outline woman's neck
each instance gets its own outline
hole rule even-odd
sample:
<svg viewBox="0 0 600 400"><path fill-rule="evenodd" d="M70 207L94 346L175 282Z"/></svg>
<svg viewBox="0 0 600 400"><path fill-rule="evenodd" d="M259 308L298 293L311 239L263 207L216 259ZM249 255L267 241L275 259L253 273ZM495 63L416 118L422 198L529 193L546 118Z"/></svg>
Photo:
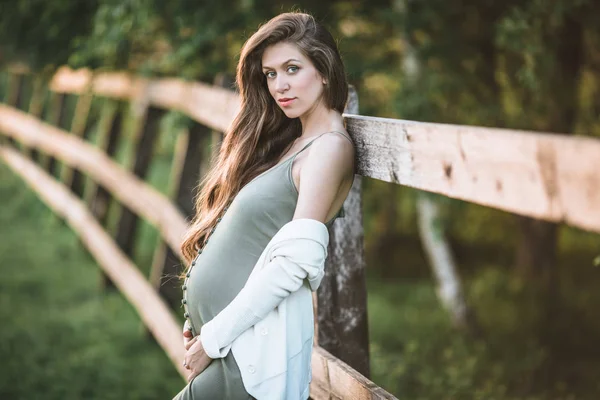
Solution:
<svg viewBox="0 0 600 400"><path fill-rule="evenodd" d="M314 137L328 131L344 129L343 117L337 110L333 109L328 110L324 107L320 107L309 113L307 113L300 117L302 128L302 133L298 140L302 140Z"/></svg>

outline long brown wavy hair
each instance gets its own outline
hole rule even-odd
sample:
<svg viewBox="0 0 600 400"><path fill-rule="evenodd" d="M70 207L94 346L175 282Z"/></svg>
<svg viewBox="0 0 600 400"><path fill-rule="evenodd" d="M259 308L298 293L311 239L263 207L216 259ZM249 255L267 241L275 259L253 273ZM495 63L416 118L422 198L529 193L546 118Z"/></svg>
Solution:
<svg viewBox="0 0 600 400"><path fill-rule="evenodd" d="M275 165L279 158L302 133L300 118L288 118L278 106L268 90L266 77L262 71L262 56L268 46L281 42L294 43L303 54L311 60L317 70L328 82L324 87L323 99L326 106L343 113L348 93L348 87L344 66L335 41L330 32L311 15L300 12L291 12L278 15L261 26L243 45L236 71L236 79L241 101L241 109L226 132L218 156L199 185L195 197L195 214L180 249L188 263L194 259L199 248L203 246L211 229L225 208L241 189L254 178Z"/></svg>

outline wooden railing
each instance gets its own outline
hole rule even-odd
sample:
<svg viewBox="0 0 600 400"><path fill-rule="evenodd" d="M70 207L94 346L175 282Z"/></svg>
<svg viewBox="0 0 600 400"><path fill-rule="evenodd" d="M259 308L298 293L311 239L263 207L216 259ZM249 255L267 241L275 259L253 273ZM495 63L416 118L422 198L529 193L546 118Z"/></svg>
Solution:
<svg viewBox="0 0 600 400"><path fill-rule="evenodd" d="M107 280L114 282L136 308L147 326L182 374L181 330L166 304L180 298L179 288L163 284L161 277L179 272L168 257L180 257L179 243L192 209L192 189L199 180L199 165L205 162L198 150L201 144L213 140L212 146L217 152L220 139L214 132L224 132L239 109L239 99L233 91L214 85L171 79L146 80L119 73L93 74L88 70L74 71L63 68L48 83L52 94L49 124L39 120L42 106L34 91L28 107L23 106L22 93L24 74L12 72L7 94L7 105L0 106L0 133L21 146L21 155L12 146L2 145L0 155L56 212L67 220L107 274ZM563 223L600 233L600 141L588 138L488 128L447 125L360 116L355 93L344 116L357 150L357 173L353 187L344 205L346 216L333 224L325 276L316 300L316 345L313 352L313 379L310 396L317 399L346 399L395 398L368 380L369 366L361 204L361 177L366 176L540 219ZM145 122L135 136L137 142L130 166L122 167L112 161L121 126L120 113L116 113L100 134L99 147L85 142L85 120L92 95L128 101L145 117ZM158 122L166 109L182 111L197 123L178 139L171 175L170 201L143 182L150 163ZM138 215L157 227L164 242L156 251L149 284L130 261ZM107 203L111 195L122 205L115 240L104 231ZM66 127L64 108L66 94L78 95L77 111L70 127ZM51 177L55 158L71 168L62 169L61 184ZM88 176L95 184L83 194L79 172ZM28 108L29 115L10 106ZM40 158L36 151L44 152L46 159ZM22 154L30 155L37 165Z"/></svg>

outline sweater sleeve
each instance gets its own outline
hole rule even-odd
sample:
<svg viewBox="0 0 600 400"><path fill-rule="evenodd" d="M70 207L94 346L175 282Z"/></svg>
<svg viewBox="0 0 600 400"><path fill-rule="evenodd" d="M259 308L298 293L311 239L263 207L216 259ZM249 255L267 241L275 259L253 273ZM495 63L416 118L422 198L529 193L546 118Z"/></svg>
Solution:
<svg viewBox="0 0 600 400"><path fill-rule="evenodd" d="M286 240L275 246L270 256L270 261L251 278L233 300L219 313L214 318L203 325L200 334L200 339L207 355L213 359L225 357L231 348L231 343L243 332L254 325L280 304L287 296L301 287L305 278L313 279L322 274L327 253L327 249L320 242L310 239L295 239Z"/></svg>

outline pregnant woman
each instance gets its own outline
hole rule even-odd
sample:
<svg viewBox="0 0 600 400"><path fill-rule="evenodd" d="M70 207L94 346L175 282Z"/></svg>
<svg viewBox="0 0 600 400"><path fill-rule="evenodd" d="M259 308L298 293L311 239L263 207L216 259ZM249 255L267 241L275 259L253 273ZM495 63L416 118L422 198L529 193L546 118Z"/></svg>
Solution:
<svg viewBox="0 0 600 400"><path fill-rule="evenodd" d="M314 325L311 291L316 291L322 279L329 238L329 228L336 218L344 215L343 204L353 184L355 151L352 140L346 131L342 114L346 103L348 88L343 64L334 39L328 31L309 14L295 12L280 14L261 26L243 45L236 73L242 107L225 135L218 157L199 187L196 199L196 214L181 248L189 264L183 276L185 368L189 370L188 383L174 399L242 400L251 399L306 400L309 395Z"/></svg>

